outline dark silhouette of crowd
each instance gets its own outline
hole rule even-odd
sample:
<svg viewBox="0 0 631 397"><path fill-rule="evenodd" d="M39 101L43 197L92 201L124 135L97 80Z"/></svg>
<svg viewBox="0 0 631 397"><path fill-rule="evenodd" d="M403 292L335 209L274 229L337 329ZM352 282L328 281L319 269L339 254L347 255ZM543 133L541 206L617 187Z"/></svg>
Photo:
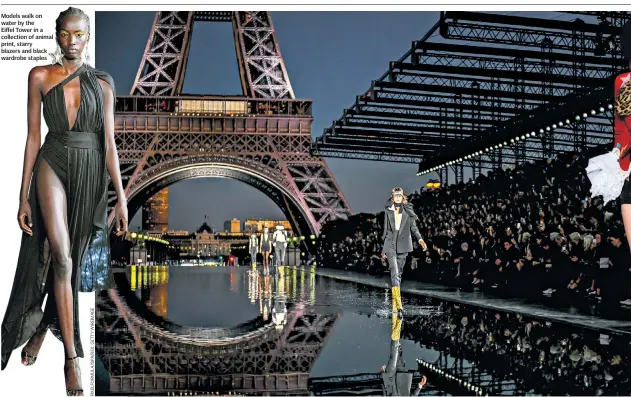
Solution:
<svg viewBox="0 0 631 397"><path fill-rule="evenodd" d="M605 205L600 197L590 198L590 184L585 171L588 160L587 154L566 153L558 156L556 160L546 159L511 169L496 169L471 181L413 193L408 197L419 217L419 229L429 248L425 253L419 246L408 258L402 278L441 284L466 289L474 288L495 294L533 299L553 298L557 301L603 303L631 307L631 255L625 234L618 200ZM388 269L380 257L384 213L358 214L347 219L328 222L322 229L317 250L318 265L375 274L387 273Z"/></svg>
<svg viewBox="0 0 631 397"><path fill-rule="evenodd" d="M601 335L598 331L578 328L573 326L550 322L513 313L500 312L442 301L438 306L439 315L414 316L410 320L410 326L405 327L402 336L454 358L462 358L475 367L476 373L487 372L497 380L511 380L512 385L501 386L504 382L492 382L484 392L490 395L505 394L508 390L517 395L628 395L631 378L631 369L629 359L631 351L627 338L616 335ZM470 375L469 380L476 384L482 384ZM457 371L455 366L450 366L449 371Z"/></svg>

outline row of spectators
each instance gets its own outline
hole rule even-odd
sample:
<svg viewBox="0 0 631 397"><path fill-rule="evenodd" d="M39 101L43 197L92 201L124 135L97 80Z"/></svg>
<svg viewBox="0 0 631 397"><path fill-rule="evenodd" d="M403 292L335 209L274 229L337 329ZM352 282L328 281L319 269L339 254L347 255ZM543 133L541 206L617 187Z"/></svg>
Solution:
<svg viewBox="0 0 631 397"><path fill-rule="evenodd" d="M430 249L425 253L418 247L409 257L402 278L469 288L478 288L496 293L519 297L534 298L555 297L572 303L585 299L594 303L604 301L631 308L631 253L626 239L618 202L603 203L601 198L590 198L590 183L584 171L588 161L587 156L572 153L561 155L555 160L542 160L513 169L498 169L478 177L475 182L461 183L409 195L420 220L418 226ZM329 222L323 227L318 247L318 257L320 265L370 273L385 273L389 271L380 258L383 212L376 214L356 214L349 219Z"/></svg>
<svg viewBox="0 0 631 397"><path fill-rule="evenodd" d="M438 311L441 315L411 317L409 325L404 327L403 337L416 341L428 349L436 350L453 358L460 358L469 362L476 369L466 379L474 384L485 387L484 394L492 395L509 394L518 395L628 395L631 378L630 356L631 350L628 339L615 335L602 335L598 332L526 317L516 313L501 313L490 310L447 302L440 302ZM492 382L481 374L485 372L490 373L491 377L501 381ZM458 373L458 365L450 365L448 371ZM475 379L474 373L486 380Z"/></svg>

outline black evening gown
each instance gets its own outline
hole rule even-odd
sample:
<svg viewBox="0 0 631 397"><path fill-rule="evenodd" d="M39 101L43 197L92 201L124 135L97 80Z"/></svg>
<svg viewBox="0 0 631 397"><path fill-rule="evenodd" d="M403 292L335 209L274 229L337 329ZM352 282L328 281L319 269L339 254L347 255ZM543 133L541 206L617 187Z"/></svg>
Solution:
<svg viewBox="0 0 631 397"><path fill-rule="evenodd" d="M114 89L113 79L106 73L83 65L43 96L43 115L49 131L39 152L34 166L28 198L32 211L33 237L23 233L13 287L2 324L1 369L5 369L12 351L28 341L37 330L49 328L60 341L61 336L53 287L52 255L49 249L36 189L40 164L45 161L60 179L66 192L68 225L73 265L71 282L74 300L74 328L76 352L79 357L84 357L79 328L78 292L88 292L112 287L112 280L109 264L109 250L107 217L107 172L105 159L106 145L104 126L104 104L102 88L98 80L106 82ZM68 120L64 94L64 85L79 77L81 95L80 106L75 124L71 127ZM46 307L42 308L46 296Z"/></svg>

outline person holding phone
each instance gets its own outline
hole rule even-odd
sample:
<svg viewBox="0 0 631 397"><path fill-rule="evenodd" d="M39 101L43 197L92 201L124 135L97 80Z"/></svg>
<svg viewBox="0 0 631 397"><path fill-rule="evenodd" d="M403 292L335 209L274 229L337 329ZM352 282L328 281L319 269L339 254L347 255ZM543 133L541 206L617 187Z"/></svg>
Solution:
<svg viewBox="0 0 631 397"><path fill-rule="evenodd" d="M389 201L390 205L385 207L384 221L383 244L381 255L382 259L387 261L391 277L392 299L392 311L397 313L401 319L403 316L403 311L400 292L401 277L406 260L408 254L413 251L412 234L422 247L423 251L427 251L427 246L422 237L416 224L418 218L402 189L397 187L392 190L391 197Z"/></svg>

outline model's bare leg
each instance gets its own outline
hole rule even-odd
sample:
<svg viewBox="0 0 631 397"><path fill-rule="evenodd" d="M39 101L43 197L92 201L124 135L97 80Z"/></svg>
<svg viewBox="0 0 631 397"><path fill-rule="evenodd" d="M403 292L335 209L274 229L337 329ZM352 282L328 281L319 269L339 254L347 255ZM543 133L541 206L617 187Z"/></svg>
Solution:
<svg viewBox="0 0 631 397"><path fill-rule="evenodd" d="M264 274L266 277L269 273L269 251L266 251L263 253L264 257Z"/></svg>
<svg viewBox="0 0 631 397"><path fill-rule="evenodd" d="M47 236L53 259L53 279L54 293L57 309L62 340L64 345L66 359L64 367L66 382L66 390L71 391L79 391L81 387L80 371L76 357L74 334L74 309L73 294L71 285L72 263L69 233L67 219L67 198L63 184L48 164L42 160L39 170L37 181L37 192ZM67 393L71 395L84 395L81 393Z"/></svg>
<svg viewBox="0 0 631 397"><path fill-rule="evenodd" d="M630 248L631 246L631 204L622 204L621 209L623 221L625 232L629 245ZM631 286L629 286L629 297L631 297Z"/></svg>
<svg viewBox="0 0 631 397"><path fill-rule="evenodd" d="M21 361L23 365L29 366L34 364L37 358L39 351L47 333L48 327L42 327L37 330L29 340L22 350L21 357Z"/></svg>

